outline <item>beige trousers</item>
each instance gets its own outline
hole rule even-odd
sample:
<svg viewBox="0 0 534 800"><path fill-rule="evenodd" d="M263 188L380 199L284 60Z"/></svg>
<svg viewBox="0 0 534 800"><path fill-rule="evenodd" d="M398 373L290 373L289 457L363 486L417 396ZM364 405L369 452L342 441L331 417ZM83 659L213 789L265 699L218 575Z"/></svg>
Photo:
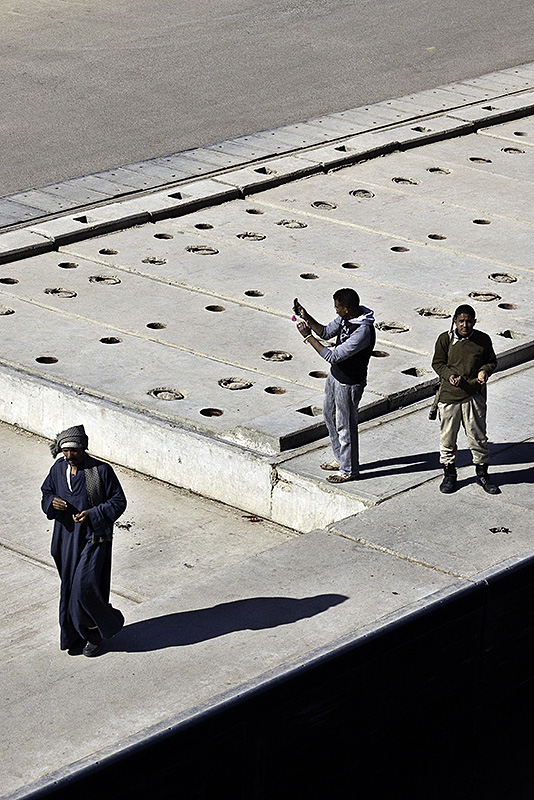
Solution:
<svg viewBox="0 0 534 800"><path fill-rule="evenodd" d="M489 464L489 451L486 433L486 397L482 394L477 394L459 403L439 403L440 433L440 462L444 465L453 465L456 459L457 451L457 437L461 423L465 431L469 447L472 453L474 464Z"/></svg>

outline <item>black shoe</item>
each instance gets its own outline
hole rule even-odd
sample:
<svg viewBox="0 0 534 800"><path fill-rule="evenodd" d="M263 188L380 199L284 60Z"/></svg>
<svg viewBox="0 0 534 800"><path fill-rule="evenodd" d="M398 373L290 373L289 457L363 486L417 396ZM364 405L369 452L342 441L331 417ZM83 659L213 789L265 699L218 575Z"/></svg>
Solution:
<svg viewBox="0 0 534 800"><path fill-rule="evenodd" d="M83 640L81 640L69 646L67 650L68 656L74 656L81 655L83 651L85 643Z"/></svg>
<svg viewBox="0 0 534 800"><path fill-rule="evenodd" d="M453 493L456 489L457 478L457 474L456 469L454 465L444 465L444 478L439 488L442 493L448 494Z"/></svg>
<svg viewBox="0 0 534 800"><path fill-rule="evenodd" d="M102 640L98 643L94 644L96 643L87 642L83 648L83 655L87 657L94 657L99 655L102 651Z"/></svg>
<svg viewBox="0 0 534 800"><path fill-rule="evenodd" d="M491 480L488 475L488 469L486 465L476 465L476 482L489 494L495 495L502 493L498 486L491 482Z"/></svg>

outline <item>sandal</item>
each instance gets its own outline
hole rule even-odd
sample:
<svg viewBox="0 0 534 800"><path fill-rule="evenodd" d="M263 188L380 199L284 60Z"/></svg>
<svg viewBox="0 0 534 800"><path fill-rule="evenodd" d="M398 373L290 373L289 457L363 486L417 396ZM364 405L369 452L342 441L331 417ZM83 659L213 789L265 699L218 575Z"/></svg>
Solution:
<svg viewBox="0 0 534 800"><path fill-rule="evenodd" d="M331 471L335 471L339 470L340 465L339 464L336 460L332 460L331 462L326 462L320 465L320 468L324 470Z"/></svg>
<svg viewBox="0 0 534 800"><path fill-rule="evenodd" d="M359 474L353 475L346 475L342 473L337 474L333 475L327 477L327 481L334 483L342 483L359 479Z"/></svg>

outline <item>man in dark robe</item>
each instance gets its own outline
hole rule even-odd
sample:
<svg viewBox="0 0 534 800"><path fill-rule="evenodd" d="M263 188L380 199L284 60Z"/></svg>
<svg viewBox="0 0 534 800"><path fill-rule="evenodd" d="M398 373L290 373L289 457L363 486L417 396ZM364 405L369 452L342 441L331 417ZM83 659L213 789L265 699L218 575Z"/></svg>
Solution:
<svg viewBox="0 0 534 800"><path fill-rule="evenodd" d="M103 639L109 638L121 631L124 621L122 613L110 604L111 565L113 524L125 510L127 502L118 478L110 465L95 459L87 453L88 441L83 424L61 432L51 446L52 456L56 457L60 452L64 455L56 460L42 486L42 509L49 519L54 519L54 526L51 551L61 579L59 616L60 628L60 648L72 655L96 656L101 652Z"/></svg>

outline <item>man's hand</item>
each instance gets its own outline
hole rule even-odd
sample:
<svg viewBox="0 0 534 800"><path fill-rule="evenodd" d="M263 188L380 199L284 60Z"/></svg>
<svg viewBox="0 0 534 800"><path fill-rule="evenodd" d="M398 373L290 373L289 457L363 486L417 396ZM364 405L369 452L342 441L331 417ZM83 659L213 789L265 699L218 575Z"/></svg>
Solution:
<svg viewBox="0 0 534 800"><path fill-rule="evenodd" d="M87 521L89 517L89 513L88 510L83 510L77 514L74 514L73 517L74 522L79 523L83 523Z"/></svg>
<svg viewBox="0 0 534 800"><path fill-rule="evenodd" d="M311 331L307 324L303 322L299 322L297 325L297 329L301 334L304 337L308 337L311 333Z"/></svg>
<svg viewBox="0 0 534 800"><path fill-rule="evenodd" d="M62 499L58 497L54 497L52 501L52 506L55 510L60 511L64 511L66 510L68 506L67 502Z"/></svg>
<svg viewBox="0 0 534 800"><path fill-rule="evenodd" d="M480 370L478 374L477 379L478 383L482 384L482 385L487 383L488 378L488 374L484 370Z"/></svg>
<svg viewBox="0 0 534 800"><path fill-rule="evenodd" d="M461 376L452 374L449 378L449 382L454 386L458 386L460 382L461 378Z"/></svg>

